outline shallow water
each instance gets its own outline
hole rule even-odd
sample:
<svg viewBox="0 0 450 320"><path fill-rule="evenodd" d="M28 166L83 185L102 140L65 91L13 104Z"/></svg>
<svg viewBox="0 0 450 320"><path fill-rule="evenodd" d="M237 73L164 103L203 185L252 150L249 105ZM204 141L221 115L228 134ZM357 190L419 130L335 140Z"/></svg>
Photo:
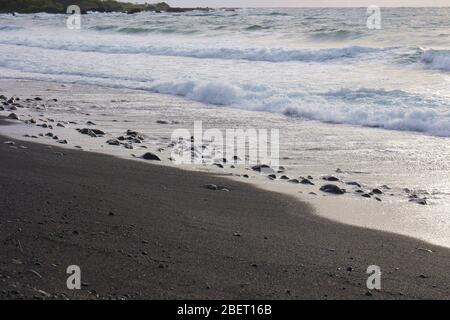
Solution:
<svg viewBox="0 0 450 320"><path fill-rule="evenodd" d="M412 131L446 137L450 136L450 30L449 8L391 9L383 8L381 12L381 30L368 29L366 25L367 16L366 9L341 9L244 9L231 12L220 11L173 14L140 13L132 15L120 14L91 14L82 16L82 29L78 31L66 29L66 16L44 14L11 16L0 14L0 73L5 77L50 80L146 90L151 92L182 96L188 100L202 102L218 108L226 106L243 110L269 111L290 117L334 123L386 128L392 130Z"/></svg>

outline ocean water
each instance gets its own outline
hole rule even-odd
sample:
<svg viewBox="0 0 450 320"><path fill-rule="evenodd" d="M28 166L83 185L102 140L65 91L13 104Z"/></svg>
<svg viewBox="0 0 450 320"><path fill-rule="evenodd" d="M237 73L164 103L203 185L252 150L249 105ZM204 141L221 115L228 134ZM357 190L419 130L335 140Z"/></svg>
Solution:
<svg viewBox="0 0 450 320"><path fill-rule="evenodd" d="M132 15L94 13L82 16L80 31L66 28L66 16L43 14L21 15L0 15L0 74L4 77L50 80L146 90L150 92L180 96L218 108L224 106L241 109L279 113L291 118L415 132L444 137L450 137L450 8L412 9L381 9L381 30L367 29L366 22L368 16L364 8L347 9L243 9L235 11L193 12L178 14L141 13Z"/></svg>

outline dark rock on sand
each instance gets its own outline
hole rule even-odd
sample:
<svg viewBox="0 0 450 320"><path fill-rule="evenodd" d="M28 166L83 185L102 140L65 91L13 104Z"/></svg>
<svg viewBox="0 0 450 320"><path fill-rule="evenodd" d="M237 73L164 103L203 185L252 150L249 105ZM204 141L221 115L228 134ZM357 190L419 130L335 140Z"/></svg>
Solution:
<svg viewBox="0 0 450 320"><path fill-rule="evenodd" d="M298 184L301 182L297 179L292 179L287 181L290 183Z"/></svg>
<svg viewBox="0 0 450 320"><path fill-rule="evenodd" d="M338 181L340 180L336 177L332 176L325 176L321 178L323 179L323 180L332 182L334 181Z"/></svg>
<svg viewBox="0 0 450 320"><path fill-rule="evenodd" d="M274 171L270 166L263 164L259 165L256 165L252 167L252 170L259 172L266 173L274 173Z"/></svg>
<svg viewBox="0 0 450 320"><path fill-rule="evenodd" d="M102 131L98 129L94 129L84 128L82 129L77 129L81 134L85 134L90 136L93 137L103 136L105 133Z"/></svg>
<svg viewBox="0 0 450 320"><path fill-rule="evenodd" d="M226 192L230 191L226 188L225 187L213 184L207 184L203 186L204 188L215 191L219 190L224 191L228 191Z"/></svg>
<svg viewBox="0 0 450 320"><path fill-rule="evenodd" d="M15 120L19 120L19 116L18 118L17 114L13 113L10 113L8 116L9 119Z"/></svg>
<svg viewBox="0 0 450 320"><path fill-rule="evenodd" d="M274 180L278 177L274 174L271 174L267 176L269 179Z"/></svg>
<svg viewBox="0 0 450 320"><path fill-rule="evenodd" d="M282 180L289 180L290 178L288 176L284 175L279 178Z"/></svg>
<svg viewBox="0 0 450 320"><path fill-rule="evenodd" d="M428 205L428 203L426 199L424 198L415 198L411 199L408 201L416 203L420 205Z"/></svg>
<svg viewBox="0 0 450 320"><path fill-rule="evenodd" d="M113 145L118 146L120 145L120 141L116 139L110 139L105 142L109 145Z"/></svg>
<svg viewBox="0 0 450 320"><path fill-rule="evenodd" d="M362 193L362 197L369 198L371 198L371 195L366 193L364 193L363 195Z"/></svg>
<svg viewBox="0 0 450 320"><path fill-rule="evenodd" d="M148 152L143 155L142 156L143 159L148 160L157 161L161 161L161 159L156 155L150 152Z"/></svg>
<svg viewBox="0 0 450 320"><path fill-rule="evenodd" d="M361 188L361 185L357 182L346 182L347 185L358 186L356 187Z"/></svg>
<svg viewBox="0 0 450 320"><path fill-rule="evenodd" d="M383 192L381 190L377 189L373 189L372 192L373 194L377 194L378 195L383 194Z"/></svg>
<svg viewBox="0 0 450 320"><path fill-rule="evenodd" d="M343 189L342 189L335 185L331 184L328 184L321 187L320 190L324 192L329 193L340 195L344 194L346 191Z"/></svg>
<svg viewBox="0 0 450 320"><path fill-rule="evenodd" d="M314 185L314 183L313 183L308 179L303 179L299 182L302 184L307 185Z"/></svg>
<svg viewBox="0 0 450 320"><path fill-rule="evenodd" d="M157 120L156 123L159 124L165 124L163 125L168 124L169 124L169 122L165 120Z"/></svg>
<svg viewBox="0 0 450 320"><path fill-rule="evenodd" d="M58 143L63 144L67 144L68 143L67 140L63 139L61 140L59 140Z"/></svg>
<svg viewBox="0 0 450 320"><path fill-rule="evenodd" d="M65 127L63 124L59 123L58 122L57 126L62 128L66 128Z"/></svg>

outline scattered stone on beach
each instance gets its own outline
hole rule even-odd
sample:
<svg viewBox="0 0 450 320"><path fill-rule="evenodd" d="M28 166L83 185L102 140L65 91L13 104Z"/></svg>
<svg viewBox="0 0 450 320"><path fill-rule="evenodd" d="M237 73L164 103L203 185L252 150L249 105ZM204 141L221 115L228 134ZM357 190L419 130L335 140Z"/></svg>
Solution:
<svg viewBox="0 0 450 320"><path fill-rule="evenodd" d="M119 146L120 145L120 141L116 139L110 139L105 142L109 145Z"/></svg>
<svg viewBox="0 0 450 320"><path fill-rule="evenodd" d="M56 141L61 144L68 144L67 140L63 139Z"/></svg>
<svg viewBox="0 0 450 320"><path fill-rule="evenodd" d="M57 126L62 128L66 128L65 127L62 123L58 123Z"/></svg>
<svg viewBox="0 0 450 320"><path fill-rule="evenodd" d="M428 203L426 199L427 198L413 198L408 201L413 202L418 204L421 205L428 205Z"/></svg>
<svg viewBox="0 0 450 320"><path fill-rule="evenodd" d="M267 176L269 179L274 180L278 177L274 174L271 174Z"/></svg>
<svg viewBox="0 0 450 320"><path fill-rule="evenodd" d="M38 97L35 97L34 100L37 101L42 101L42 98Z"/></svg>
<svg viewBox="0 0 450 320"><path fill-rule="evenodd" d="M290 183L298 184L301 182L297 179L291 179L287 181Z"/></svg>
<svg viewBox="0 0 450 320"><path fill-rule="evenodd" d="M355 186L359 188L361 188L361 185L357 182L352 182L354 181L350 182L346 182L347 185Z"/></svg>
<svg viewBox="0 0 450 320"><path fill-rule="evenodd" d="M126 135L131 136L137 136L140 134L136 131L128 129L126 133Z"/></svg>
<svg viewBox="0 0 450 320"><path fill-rule="evenodd" d="M249 175L245 174L241 177L248 178L249 178Z"/></svg>
<svg viewBox="0 0 450 320"><path fill-rule="evenodd" d="M259 164L261 165L256 165L252 167L252 170L263 173L265 173L269 174L274 173L274 171L270 166L263 164Z"/></svg>
<svg viewBox="0 0 450 320"><path fill-rule="evenodd" d="M382 199L378 197L375 197L375 201L376 200L380 202L382 202Z"/></svg>
<svg viewBox="0 0 450 320"><path fill-rule="evenodd" d="M423 248L419 248L421 247L415 249L417 249L417 250L429 253L433 253L433 251L429 249Z"/></svg>
<svg viewBox="0 0 450 320"><path fill-rule="evenodd" d="M339 195L345 194L346 191L333 184L326 184L328 185L324 185L320 188L320 192L321 191L328 193Z"/></svg>
<svg viewBox="0 0 450 320"><path fill-rule="evenodd" d="M157 120L156 123L159 124L163 124L164 125L169 124L169 122L165 120Z"/></svg>
<svg viewBox="0 0 450 320"><path fill-rule="evenodd" d="M14 113L10 113L7 118L14 120L19 120L19 119L18 115Z"/></svg>
<svg viewBox="0 0 450 320"><path fill-rule="evenodd" d="M5 108L2 106L0 106L0 111L5 111Z"/></svg>
<svg viewBox="0 0 450 320"><path fill-rule="evenodd" d="M225 187L213 184L207 184L203 186L204 188L215 191L219 191L217 190L229 192L230 190Z"/></svg>
<svg viewBox="0 0 450 320"><path fill-rule="evenodd" d="M219 168L223 168L225 167L221 164L219 163L213 163L213 165L219 167Z"/></svg>
<svg viewBox="0 0 450 320"><path fill-rule="evenodd" d="M161 159L156 155L150 152L148 152L141 156L142 159L154 161L161 161Z"/></svg>
<svg viewBox="0 0 450 320"><path fill-rule="evenodd" d="M308 185L314 185L314 183L313 183L308 179L303 178L300 182L301 184Z"/></svg>
<svg viewBox="0 0 450 320"><path fill-rule="evenodd" d="M87 125L97 125L95 123L89 120L89 121L86 122Z"/></svg>
<svg viewBox="0 0 450 320"><path fill-rule="evenodd" d="M106 134L102 131L98 129L94 129L84 128L82 129L78 129L76 130L82 134L88 135L92 137L100 137Z"/></svg>
<svg viewBox="0 0 450 320"><path fill-rule="evenodd" d="M219 189L217 185L213 184L206 184L208 185L204 185L204 188L211 190L217 190Z"/></svg>
<svg viewBox="0 0 450 320"><path fill-rule="evenodd" d="M52 137L55 135L51 132L49 132L44 135L48 137Z"/></svg>
<svg viewBox="0 0 450 320"><path fill-rule="evenodd" d="M337 177L329 175L330 176L326 176L322 177L323 180L333 182L339 181L339 179Z"/></svg>
<svg viewBox="0 0 450 320"><path fill-rule="evenodd" d="M287 177L289 176L283 175L279 178L282 180L288 180L291 178Z"/></svg>
<svg viewBox="0 0 450 320"><path fill-rule="evenodd" d="M380 190L376 188L372 190L372 193L375 194L380 195L384 193Z"/></svg>
<svg viewBox="0 0 450 320"><path fill-rule="evenodd" d="M365 193L361 195L363 196L361 197L370 198L371 198L371 195L367 193Z"/></svg>

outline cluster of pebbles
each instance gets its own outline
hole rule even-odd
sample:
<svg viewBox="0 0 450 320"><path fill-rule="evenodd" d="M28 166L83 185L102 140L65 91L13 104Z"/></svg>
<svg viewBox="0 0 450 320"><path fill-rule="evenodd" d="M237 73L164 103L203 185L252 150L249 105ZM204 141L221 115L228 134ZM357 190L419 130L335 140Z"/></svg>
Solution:
<svg viewBox="0 0 450 320"><path fill-rule="evenodd" d="M302 185L312 187L318 186L318 190L326 194L340 195L353 194L368 199L373 199L377 201L382 201L383 196L394 196L390 187L386 185L378 187L367 187L356 181L346 181L333 175L326 175L315 179L310 175L295 177L290 177L285 174L285 167L272 168L268 165L259 164L246 169L251 170L265 176L270 180ZM57 103L57 99L48 100L44 102L42 98L38 97L22 100L17 97L8 98L0 94L0 111L9 112L7 117L12 120L22 121L27 124L36 126L52 131L54 127L67 128L72 125L79 125L75 122L56 121L50 118L45 118L41 111L46 110L49 103ZM176 141L171 141L167 144L167 148L172 150L171 154L180 155L186 152L190 153L191 159L203 164L225 169L235 169L237 164L243 162L237 155L229 159L219 156L211 156L217 154L213 145L207 142L199 146L194 145L194 136L190 140L181 138ZM146 135L130 129L121 135L104 141L107 145L122 147L128 149L141 148L147 150L147 146L143 145L146 141ZM92 127L96 124L89 120L84 127L75 129L81 134L94 138L103 138L107 135L104 131ZM417 192L406 188L402 190L410 202L422 205L428 205L428 198L419 196ZM15 111L25 108L30 108L42 113L38 119L30 118L25 120L20 118ZM52 139L61 144L68 144L67 139L62 139L52 132L42 133L38 136ZM161 161L161 157L149 151L136 158L152 161ZM219 190L230 191L224 187L210 184L203 187L212 190ZM173 121L158 120L157 124L176 124L179 122ZM236 177L250 178L249 174L235 174ZM38 138L40 137L26 134L25 137ZM162 152L166 148L159 148L157 152ZM335 173L343 173L338 168ZM313 190L310 195L318 195Z"/></svg>

